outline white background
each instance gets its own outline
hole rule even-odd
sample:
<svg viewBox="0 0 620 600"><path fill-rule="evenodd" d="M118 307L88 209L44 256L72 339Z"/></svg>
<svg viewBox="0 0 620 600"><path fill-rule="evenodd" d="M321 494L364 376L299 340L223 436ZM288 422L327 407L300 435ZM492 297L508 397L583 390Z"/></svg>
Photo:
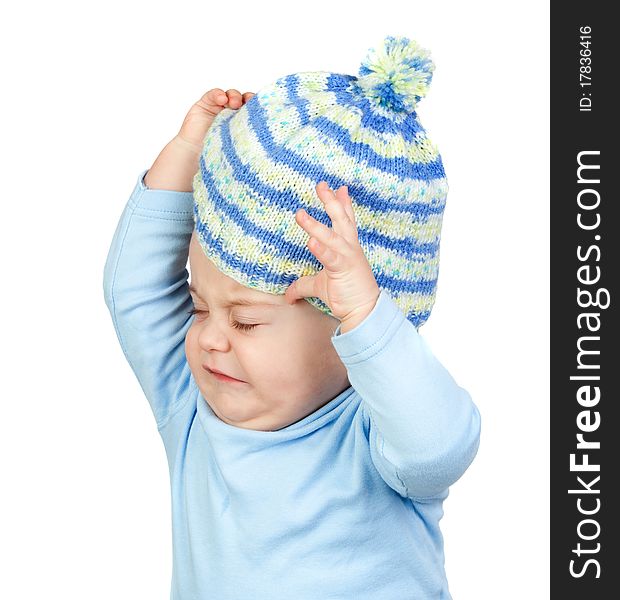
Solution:
<svg viewBox="0 0 620 600"><path fill-rule="evenodd" d="M315 0L299 4L267 2L35 2L2 9L0 43L3 59L2 131L3 213L1 218L3 379L0 437L2 464L0 597L10 599L168 599L172 563L169 482L165 452L145 398L117 342L102 291L103 267L115 225L140 173L177 132L189 107L213 86L252 92L286 74L310 69L355 74L367 50L388 35L406 35L430 50L437 68L428 94L419 105L419 118L442 155L450 187L444 220L436 304L429 320L420 330L455 379L470 392L482 415L481 447L471 467L451 488L442 522L449 585L455 600L539 599L548 598L549 460L548 334L549 322L549 71L548 6L529 0L511 4L486 1L360 3Z"/></svg>

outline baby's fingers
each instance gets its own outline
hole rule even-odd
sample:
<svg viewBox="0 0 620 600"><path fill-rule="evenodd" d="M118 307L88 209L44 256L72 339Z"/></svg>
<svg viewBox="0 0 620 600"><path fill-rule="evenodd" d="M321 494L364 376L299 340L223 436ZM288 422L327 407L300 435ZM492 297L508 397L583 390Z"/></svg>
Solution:
<svg viewBox="0 0 620 600"><path fill-rule="evenodd" d="M241 94L238 90L234 89L229 89L226 93L228 97L228 107L232 109L236 109L240 107L243 103L243 99Z"/></svg>
<svg viewBox="0 0 620 600"><path fill-rule="evenodd" d="M196 104L205 109L211 111L219 112L223 108L231 104L231 100L235 104L239 103L241 96L236 90L228 90L228 92L223 91L221 88L213 88L204 94ZM229 106L232 108L235 106Z"/></svg>
<svg viewBox="0 0 620 600"><path fill-rule="evenodd" d="M251 97L256 94L250 92L246 92L242 95L238 90L234 89L229 89L226 93L228 97L228 107L234 109L240 108L244 104L251 99Z"/></svg>
<svg viewBox="0 0 620 600"><path fill-rule="evenodd" d="M218 112L223 108L227 107L233 109L238 109L255 94L251 92L247 92L242 95L238 90L233 88L229 89L225 92L220 88L214 88L203 95L203 96L197 104L203 108L211 112Z"/></svg>

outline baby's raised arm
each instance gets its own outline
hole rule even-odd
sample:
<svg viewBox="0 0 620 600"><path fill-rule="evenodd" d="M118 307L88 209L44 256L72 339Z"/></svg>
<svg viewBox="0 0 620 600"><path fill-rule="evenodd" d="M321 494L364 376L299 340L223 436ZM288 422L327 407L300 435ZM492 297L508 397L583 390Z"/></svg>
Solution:
<svg viewBox="0 0 620 600"><path fill-rule="evenodd" d="M140 176L120 218L113 236L104 268L103 286L104 296L121 347L148 400L160 431L183 405L188 395L190 372L184 349L185 335L192 321L188 313L193 306L187 285L188 273L186 269L191 235L194 227L192 181L198 167L202 141L215 115L224 107L239 108L248 97L232 89L226 94L218 88L206 93L189 111L177 136L166 145L144 177Z"/></svg>

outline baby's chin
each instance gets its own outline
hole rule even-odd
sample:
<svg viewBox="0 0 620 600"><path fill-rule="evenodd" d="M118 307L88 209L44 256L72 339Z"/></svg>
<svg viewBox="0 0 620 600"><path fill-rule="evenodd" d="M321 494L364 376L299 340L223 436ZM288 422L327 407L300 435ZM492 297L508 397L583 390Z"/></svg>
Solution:
<svg viewBox="0 0 620 600"><path fill-rule="evenodd" d="M288 419L276 414L275 410L270 411L263 401L259 401L255 395L255 391L248 383L245 389L246 393L239 392L240 386L233 386L206 384L202 383L199 387L204 400L219 419L232 426L244 429L263 431L275 431L288 426L305 417L305 414L297 417L291 415Z"/></svg>
<svg viewBox="0 0 620 600"><path fill-rule="evenodd" d="M279 425L273 415L265 413L264 409L259 410L254 402L250 399L243 398L228 392L216 392L213 394L208 391L205 395L205 400L219 419L232 426L244 429L264 431L271 431L287 425Z"/></svg>
<svg viewBox="0 0 620 600"><path fill-rule="evenodd" d="M203 379L198 386L204 399L218 417L229 424L249 428L244 424L256 421L260 416L264 417L264 407L260 407L259 402L253 397L252 388L249 383L208 382Z"/></svg>

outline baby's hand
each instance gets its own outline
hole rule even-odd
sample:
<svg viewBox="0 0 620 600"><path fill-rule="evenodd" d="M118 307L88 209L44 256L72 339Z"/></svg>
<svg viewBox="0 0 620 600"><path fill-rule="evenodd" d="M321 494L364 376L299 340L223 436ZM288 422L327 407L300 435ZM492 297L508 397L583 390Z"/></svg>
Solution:
<svg viewBox="0 0 620 600"><path fill-rule="evenodd" d="M201 99L193 105L185 118L182 126L176 137L186 145L196 150L200 155L205 136L216 115L224 108L238 109L250 99L255 93L247 92L242 95L237 89L230 89L225 92L219 88L213 88L204 94Z"/></svg>
<svg viewBox="0 0 620 600"><path fill-rule="evenodd" d="M300 298L309 297L318 297L329 306L334 316L341 320L341 334L353 328L358 324L372 311L381 293L369 263L359 242L353 207L346 186L342 186L335 193L328 187L326 182L321 181L316 187L317 193L331 219L333 227L329 228L312 217L303 209L299 209L295 215L297 223L311 235L307 245L310 250L325 267L313 276L301 276L286 289L285 296L288 302L292 304Z"/></svg>

